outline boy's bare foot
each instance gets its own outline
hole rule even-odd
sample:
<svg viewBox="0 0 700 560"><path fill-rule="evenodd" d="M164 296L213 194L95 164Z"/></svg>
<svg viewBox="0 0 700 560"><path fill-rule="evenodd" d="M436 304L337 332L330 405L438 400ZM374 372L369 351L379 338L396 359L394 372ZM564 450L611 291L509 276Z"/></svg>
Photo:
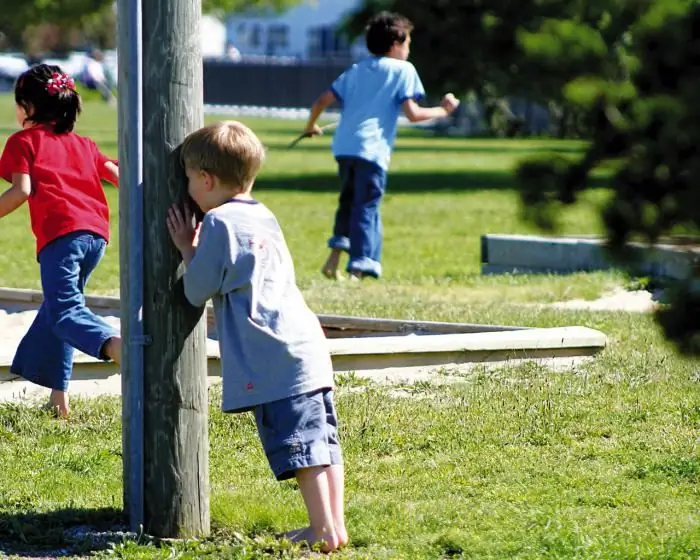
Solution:
<svg viewBox="0 0 700 560"><path fill-rule="evenodd" d="M311 527L308 527L302 530L292 531L289 533L295 533L293 537L288 537L293 543L306 543L310 546L320 543L321 545L320 550L325 553L332 552L340 548L340 543L336 534L332 529L330 530L322 531L321 534L315 534Z"/></svg>
<svg viewBox="0 0 700 560"><path fill-rule="evenodd" d="M62 391L52 390L49 400L44 406L43 409L48 411L55 415L56 417L65 419L68 418L70 411L68 394Z"/></svg>
<svg viewBox="0 0 700 560"><path fill-rule="evenodd" d="M345 280L345 279L337 269L333 270L324 268L321 272L326 278L337 281L341 281Z"/></svg>
<svg viewBox="0 0 700 560"><path fill-rule="evenodd" d="M358 281L363 279L367 276L365 273L358 271L350 271L349 274L349 278L354 281Z"/></svg>
<svg viewBox="0 0 700 560"><path fill-rule="evenodd" d="M311 532L311 528L307 526L308 527L288 531L279 535L279 538L285 538L293 542L302 542L298 540L299 536L303 534L308 536ZM345 547L349 543L349 538L345 526L340 529L334 529L338 540L338 549Z"/></svg>
<svg viewBox="0 0 700 560"><path fill-rule="evenodd" d="M335 280L342 280L342 276L339 274L338 269L341 252L337 249L333 249L329 255L327 260L324 264L321 271L323 275L330 279Z"/></svg>
<svg viewBox="0 0 700 560"><path fill-rule="evenodd" d="M344 526L340 529L336 527L335 528L336 535L338 539L338 548L344 548L349 542L349 537L346 529Z"/></svg>

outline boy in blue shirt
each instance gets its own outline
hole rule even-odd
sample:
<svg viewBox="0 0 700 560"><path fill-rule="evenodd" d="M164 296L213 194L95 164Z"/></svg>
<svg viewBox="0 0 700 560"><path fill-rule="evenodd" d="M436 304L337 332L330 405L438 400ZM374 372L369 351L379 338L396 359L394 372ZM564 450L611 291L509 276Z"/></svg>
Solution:
<svg viewBox="0 0 700 560"><path fill-rule="evenodd" d="M193 306L203 306L210 298L213 304L220 349L223 386L222 408L224 412L253 411L262 445L277 480L296 478L308 512L310 527L286 534L294 541L322 544L322 550L330 553L349 542L344 519L344 471L333 394L333 370L327 341L317 317L307 306L296 284L293 263L282 232L273 212L251 197L251 188L265 157L265 148L253 132L239 122L231 121L212 124L190 134L183 143L181 152L188 179L188 193L204 214L197 238L189 211L182 212L176 205L168 213L167 224L172 240L182 255L186 268L183 278L185 296Z"/></svg>
<svg viewBox="0 0 700 560"><path fill-rule="evenodd" d="M349 252L347 270L354 279L369 276L377 278L381 275L382 228L379 208L386 186L386 175L396 135L398 117L401 109L412 123L448 116L457 108L459 101L450 93L445 95L439 107L421 108L416 102L426 95L421 81L413 65L408 61L413 25L408 19L398 14L382 12L371 18L366 30L366 46L374 56L353 65L334 81L330 88L319 97L312 107L305 132L312 135L322 134L316 122L325 109L337 100L342 106L341 119L334 136L332 151L338 163L341 190L332 236L328 242L331 252L321 272L329 278L340 279L338 268L341 251Z"/></svg>

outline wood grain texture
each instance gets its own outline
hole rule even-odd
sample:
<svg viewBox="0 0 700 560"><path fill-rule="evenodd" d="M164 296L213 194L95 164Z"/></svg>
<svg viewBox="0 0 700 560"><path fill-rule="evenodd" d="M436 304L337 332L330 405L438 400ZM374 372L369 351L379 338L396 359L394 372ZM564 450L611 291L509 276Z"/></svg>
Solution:
<svg viewBox="0 0 700 560"><path fill-rule="evenodd" d="M186 178L180 165L177 149L187 134L203 125L203 83L200 44L201 0L160 0L143 4L144 140L144 332L152 337L152 343L145 347L144 466L144 515L146 533L160 537L182 537L207 535L210 529L206 373L207 369L204 308L194 308L185 301L181 278L183 267L181 257L169 239L165 219L167 210L173 202L187 202Z"/></svg>

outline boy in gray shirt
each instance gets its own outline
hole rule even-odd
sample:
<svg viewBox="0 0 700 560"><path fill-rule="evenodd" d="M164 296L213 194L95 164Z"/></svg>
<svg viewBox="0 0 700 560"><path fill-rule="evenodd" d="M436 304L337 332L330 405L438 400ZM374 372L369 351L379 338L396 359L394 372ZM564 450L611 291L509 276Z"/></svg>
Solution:
<svg viewBox="0 0 700 560"><path fill-rule="evenodd" d="M329 552L345 545L348 540L344 519L344 475L333 396L333 372L327 342L317 317L307 306L296 284L293 263L278 222L270 210L252 198L251 189L264 160L265 150L259 139L249 128L238 122L230 121L209 125L189 135L182 144L182 157L187 173L189 194L205 215L199 229L195 230L190 212L173 206L166 217L169 232L187 267L183 278L185 294L192 305L203 306L210 298L213 302L220 347L223 384L223 411L229 412L253 411L261 441L271 467L278 480L296 477L309 515L310 527L285 534L294 541L322 544L322 550Z"/></svg>

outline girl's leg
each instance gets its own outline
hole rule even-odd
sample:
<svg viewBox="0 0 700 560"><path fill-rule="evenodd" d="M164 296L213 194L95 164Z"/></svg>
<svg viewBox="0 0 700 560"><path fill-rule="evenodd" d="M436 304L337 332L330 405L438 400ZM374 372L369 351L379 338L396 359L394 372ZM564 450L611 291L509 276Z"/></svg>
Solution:
<svg viewBox="0 0 700 560"><path fill-rule="evenodd" d="M338 158L338 171L341 184L341 190L338 202L338 208L336 212L332 237L328 240L328 245L331 251L327 260L322 269L322 273L327 277L333 279L340 279L337 271L342 252L350 250L350 220L354 195L354 158Z"/></svg>
<svg viewBox="0 0 700 560"><path fill-rule="evenodd" d="M79 281L79 291L84 294L87 283L92 273L96 268L103 256L106 248L106 242L100 238L94 238L92 246L81 266ZM121 338L116 335L107 340L102 347L102 357L106 357L117 364L121 364Z"/></svg>
<svg viewBox="0 0 700 560"><path fill-rule="evenodd" d="M42 282L44 286L49 321L53 326L54 333L61 339L75 348L91 356L102 359L114 358L104 352L109 348L114 351L114 345L110 340L119 338L117 332L103 320L86 307L83 292L89 276L102 258L107 243L94 234L79 232L62 237L43 249L40 258Z"/></svg>
<svg viewBox="0 0 700 560"><path fill-rule="evenodd" d="M72 369L73 353L73 348L58 338L54 332L48 314L46 305L42 304L31 326L19 345L11 366L11 372L39 385L52 389L51 395L47 407L56 412L59 416L66 417L69 412L69 405L67 392Z"/></svg>
<svg viewBox="0 0 700 560"><path fill-rule="evenodd" d="M355 188L350 227L350 259L348 265L348 272L357 277L370 276L377 278L381 275L382 228L380 214L380 204L385 190L386 174L384 170L370 162L359 160L355 178Z"/></svg>

